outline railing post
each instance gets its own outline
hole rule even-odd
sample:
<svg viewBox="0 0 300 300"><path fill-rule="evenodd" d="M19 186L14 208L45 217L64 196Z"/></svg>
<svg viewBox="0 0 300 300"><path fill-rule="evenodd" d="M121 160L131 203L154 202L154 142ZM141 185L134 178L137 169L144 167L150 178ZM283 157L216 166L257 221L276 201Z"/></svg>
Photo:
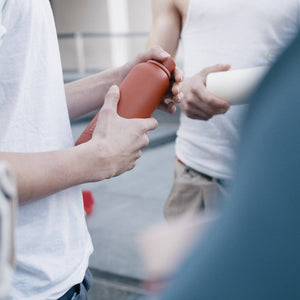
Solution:
<svg viewBox="0 0 300 300"><path fill-rule="evenodd" d="M74 36L74 40L76 57L77 66L77 70L79 74L83 74L86 73L86 64L85 59L84 42L83 37L81 33L82 32L76 32Z"/></svg>
<svg viewBox="0 0 300 300"><path fill-rule="evenodd" d="M128 43L128 39L125 34L129 32L128 5L128 0L107 0L108 18L109 20L110 32L112 35L110 39L110 43L111 49L110 48L111 55L111 59L112 59L111 63L114 67L122 65L128 61L129 54ZM124 34L124 36L115 36L116 33Z"/></svg>

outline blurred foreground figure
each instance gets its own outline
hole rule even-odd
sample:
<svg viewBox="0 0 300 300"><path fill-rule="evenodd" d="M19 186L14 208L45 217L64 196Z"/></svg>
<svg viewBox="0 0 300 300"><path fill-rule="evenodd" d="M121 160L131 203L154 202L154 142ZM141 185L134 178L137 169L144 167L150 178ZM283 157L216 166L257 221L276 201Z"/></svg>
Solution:
<svg viewBox="0 0 300 300"><path fill-rule="evenodd" d="M300 173L300 121L299 117L300 105L300 38L299 36L270 72L254 96L242 135L242 140L231 200L219 218L201 241L176 275L172 287L162 296L162 300L203 299L257 300L268 299L300 299L299 271L300 267L300 217L300 187L299 183Z"/></svg>
<svg viewBox="0 0 300 300"><path fill-rule="evenodd" d="M14 180L10 172L10 169L6 163L0 162L0 299L6 299L5 296L7 295L13 273L14 261L14 224L16 207L17 197L16 188Z"/></svg>

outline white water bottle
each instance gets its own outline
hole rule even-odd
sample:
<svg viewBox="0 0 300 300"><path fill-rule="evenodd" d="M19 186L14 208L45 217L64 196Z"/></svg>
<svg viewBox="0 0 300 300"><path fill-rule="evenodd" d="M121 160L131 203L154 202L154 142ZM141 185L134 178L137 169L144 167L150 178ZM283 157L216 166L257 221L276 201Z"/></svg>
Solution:
<svg viewBox="0 0 300 300"><path fill-rule="evenodd" d="M208 90L217 96L221 97L229 101L230 105L244 104L250 95L257 87L268 71L270 67L268 66L261 66L263 67L258 67L242 69L238 69L221 72L210 73L207 77L206 86Z"/></svg>

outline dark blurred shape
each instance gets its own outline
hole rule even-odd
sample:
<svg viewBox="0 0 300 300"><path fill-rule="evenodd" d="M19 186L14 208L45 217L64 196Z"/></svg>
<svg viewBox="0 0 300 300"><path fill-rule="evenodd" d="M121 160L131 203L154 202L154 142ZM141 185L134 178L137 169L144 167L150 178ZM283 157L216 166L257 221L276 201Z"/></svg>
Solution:
<svg viewBox="0 0 300 300"><path fill-rule="evenodd" d="M300 172L300 37L297 38L272 69L254 95L244 127L232 194L222 215L185 262L176 275L172 287L162 296L162 300L223 299L237 300L288 299L300 299L299 271L300 267L300 186L299 182Z"/></svg>

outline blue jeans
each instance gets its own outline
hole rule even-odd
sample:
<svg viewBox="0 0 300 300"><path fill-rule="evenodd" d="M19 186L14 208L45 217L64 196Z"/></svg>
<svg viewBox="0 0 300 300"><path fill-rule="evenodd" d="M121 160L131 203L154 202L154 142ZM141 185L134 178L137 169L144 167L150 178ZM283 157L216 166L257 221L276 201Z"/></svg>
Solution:
<svg viewBox="0 0 300 300"><path fill-rule="evenodd" d="M91 286L92 282L92 275L88 268L87 270L84 277L84 278L82 282L76 285L71 288L61 297L57 300L86 300L88 299L88 295L87 294Z"/></svg>

